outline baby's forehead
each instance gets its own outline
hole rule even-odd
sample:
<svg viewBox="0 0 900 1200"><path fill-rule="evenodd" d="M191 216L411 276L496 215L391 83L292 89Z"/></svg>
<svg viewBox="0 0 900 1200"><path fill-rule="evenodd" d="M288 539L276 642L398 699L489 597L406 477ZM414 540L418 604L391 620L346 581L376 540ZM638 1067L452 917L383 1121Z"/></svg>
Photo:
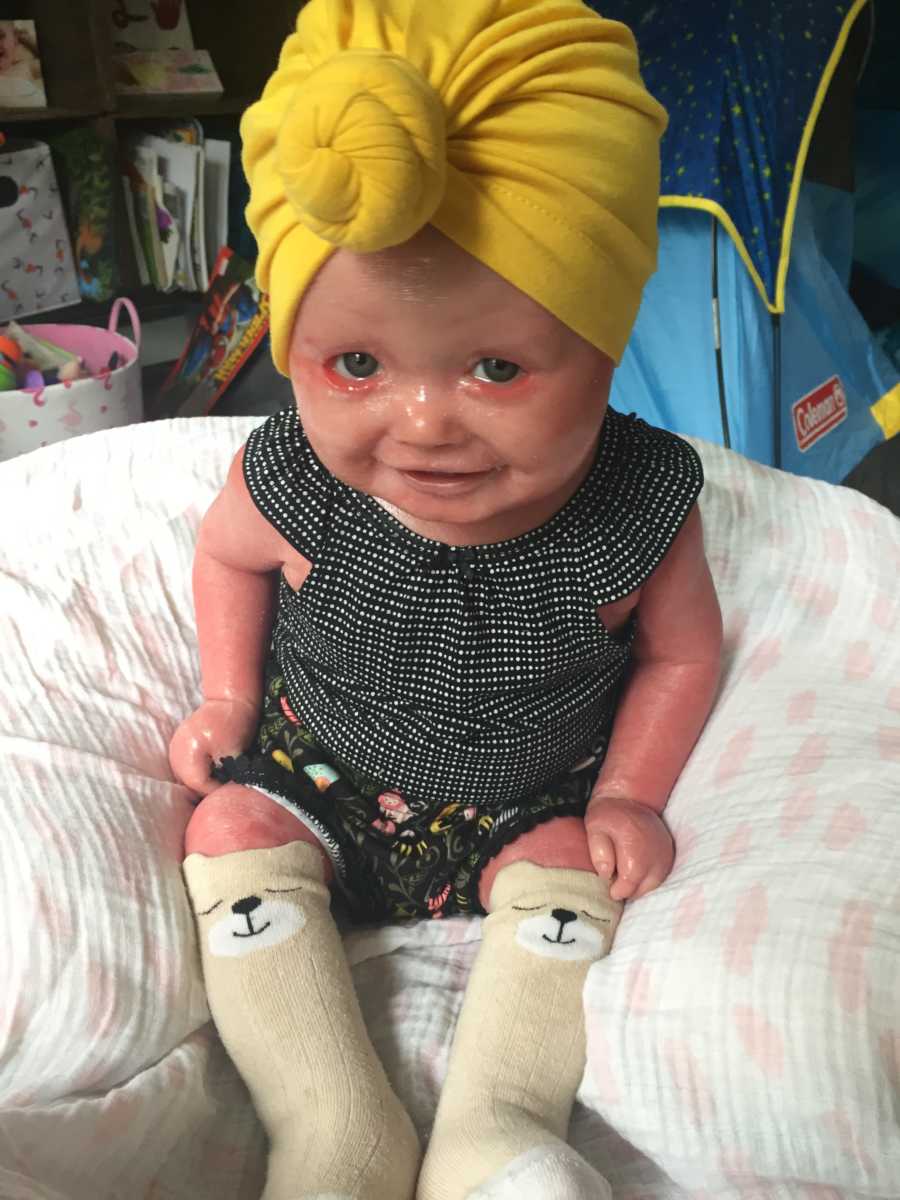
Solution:
<svg viewBox="0 0 900 1200"><path fill-rule="evenodd" d="M339 314L355 310L382 314L392 309L409 308L424 316L443 313L462 319L473 311L482 317L509 320L543 333L548 327L562 324L533 299L436 230L428 226L403 244L363 255L343 248L335 251L321 267L301 303L300 316Z"/></svg>
<svg viewBox="0 0 900 1200"><path fill-rule="evenodd" d="M373 287L392 291L419 301L427 301L455 289L495 283L508 288L512 287L493 271L433 227L427 226L406 242L374 252L362 254L339 248L323 267L319 277L339 276Z"/></svg>

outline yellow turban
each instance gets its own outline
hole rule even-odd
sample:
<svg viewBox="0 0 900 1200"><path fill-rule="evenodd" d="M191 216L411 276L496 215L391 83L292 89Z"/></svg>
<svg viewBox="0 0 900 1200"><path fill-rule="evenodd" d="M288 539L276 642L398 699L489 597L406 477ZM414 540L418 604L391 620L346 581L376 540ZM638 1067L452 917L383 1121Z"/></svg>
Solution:
<svg viewBox="0 0 900 1200"><path fill-rule="evenodd" d="M631 331L645 282L655 267L660 138L666 113L642 86L633 36L623 24L602 19L577 0L313 0L302 9L261 98L246 111L241 126L244 166L251 187L247 216L259 246L257 281L270 294L272 353L278 369L287 373L288 348L297 308L314 275L337 246L367 253L406 241L428 222L618 362Z"/></svg>

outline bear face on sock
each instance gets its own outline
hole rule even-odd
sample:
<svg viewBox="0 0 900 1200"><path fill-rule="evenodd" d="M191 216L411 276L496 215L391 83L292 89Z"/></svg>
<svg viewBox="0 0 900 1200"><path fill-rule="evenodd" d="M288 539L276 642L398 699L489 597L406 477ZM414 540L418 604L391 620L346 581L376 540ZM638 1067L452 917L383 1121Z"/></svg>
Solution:
<svg viewBox="0 0 900 1200"><path fill-rule="evenodd" d="M609 917L586 910L577 911L549 903L537 905L512 905L513 911L523 914L516 927L515 942L526 950L539 956L566 961L582 961L601 958L608 952L612 936L612 922Z"/></svg>
<svg viewBox="0 0 900 1200"><path fill-rule="evenodd" d="M216 957L242 957L260 950L273 947L299 931L305 926L307 918L297 901L303 887L277 888L263 887L245 895L222 897L215 900L202 910L195 913L201 934L206 937L209 952Z"/></svg>

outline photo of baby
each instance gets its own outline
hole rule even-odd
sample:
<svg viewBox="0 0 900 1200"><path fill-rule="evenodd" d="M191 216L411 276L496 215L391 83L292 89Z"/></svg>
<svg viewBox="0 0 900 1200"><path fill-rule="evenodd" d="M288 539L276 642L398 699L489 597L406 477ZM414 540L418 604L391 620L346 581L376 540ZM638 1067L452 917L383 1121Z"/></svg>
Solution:
<svg viewBox="0 0 900 1200"><path fill-rule="evenodd" d="M30 20L2 20L0 24L0 108L45 107L47 103L40 63L34 22Z"/></svg>

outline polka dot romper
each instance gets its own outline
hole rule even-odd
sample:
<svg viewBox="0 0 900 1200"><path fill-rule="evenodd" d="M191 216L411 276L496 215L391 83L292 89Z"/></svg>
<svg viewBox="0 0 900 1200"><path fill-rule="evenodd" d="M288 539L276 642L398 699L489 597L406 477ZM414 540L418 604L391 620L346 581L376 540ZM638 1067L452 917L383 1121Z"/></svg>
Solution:
<svg viewBox="0 0 900 1200"><path fill-rule="evenodd" d="M346 865L348 839L358 854L361 830L391 825L397 837L418 819L426 839L434 835L437 815L458 808L474 815L470 823L489 835L477 849L480 864L529 826L562 813L558 805L536 803L588 755L592 760L591 776L563 806L568 811L582 810L600 763L633 635L633 626L613 637L598 619L597 608L638 589L664 557L703 486L702 467L692 447L673 435L609 409L589 475L562 509L541 527L505 542L450 547L410 531L374 498L342 484L316 459L294 408L283 410L252 432L245 448L244 472L250 495L264 517L314 568L296 593L282 577L267 678L267 706L255 751L227 763L227 777L257 786L288 804L319 834L339 868ZM339 795L352 793L356 833L348 830ZM285 722L290 741L274 746L273 724ZM490 813L489 828L475 818ZM366 813L356 811L367 794Z"/></svg>

